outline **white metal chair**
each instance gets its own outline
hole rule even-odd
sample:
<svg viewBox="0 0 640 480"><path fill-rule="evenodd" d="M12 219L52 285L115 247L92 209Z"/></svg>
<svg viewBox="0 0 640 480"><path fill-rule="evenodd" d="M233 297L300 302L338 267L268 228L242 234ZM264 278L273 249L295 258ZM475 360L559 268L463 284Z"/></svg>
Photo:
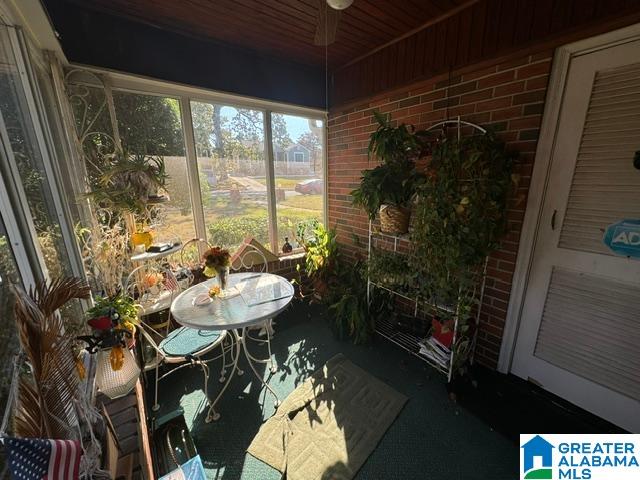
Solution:
<svg viewBox="0 0 640 480"><path fill-rule="evenodd" d="M126 280L124 288L127 295L135 299L140 308L140 316L143 317L169 309L174 298L180 293L182 289L175 275L169 268L155 264L145 264L135 268L131 273ZM156 330L165 329L165 334L169 333L171 322L170 312L169 311L166 321L160 324L155 325Z"/></svg>
<svg viewBox="0 0 640 480"><path fill-rule="evenodd" d="M204 239L200 238L193 238L185 243L184 243L180 251L180 266L187 269L192 270L202 265L202 256L207 249L211 248L211 244Z"/></svg>
<svg viewBox="0 0 640 480"><path fill-rule="evenodd" d="M264 253L253 245L248 244L243 246L243 252L239 257L235 258L231 268L235 271L253 271L263 273L268 273L268 262ZM270 363L270 372L274 374L277 370L272 358L270 340L274 334L273 323L273 319L267 319L260 328L258 335L265 335L267 339L258 338L251 336L247 331L247 338L258 343L267 343L269 359L260 359L254 358L247 350L247 354L253 361L261 363Z"/></svg>
<svg viewBox="0 0 640 480"><path fill-rule="evenodd" d="M178 371L187 366L200 366L204 376L204 393L209 404L211 404L208 394L209 367L206 363L221 357L219 356L205 361L201 358L218 346L222 347L223 342L227 335L227 331L217 331L199 330L186 327L181 327L173 331L158 344L154 339L151 332L157 333L153 328L141 322L140 331L148 345L152 347L155 353L155 358L149 362L145 362L144 372L155 369L155 385L153 411L158 411L160 407L158 400L158 385L159 381L171 374ZM160 376L158 371L161 365L182 364L172 369Z"/></svg>

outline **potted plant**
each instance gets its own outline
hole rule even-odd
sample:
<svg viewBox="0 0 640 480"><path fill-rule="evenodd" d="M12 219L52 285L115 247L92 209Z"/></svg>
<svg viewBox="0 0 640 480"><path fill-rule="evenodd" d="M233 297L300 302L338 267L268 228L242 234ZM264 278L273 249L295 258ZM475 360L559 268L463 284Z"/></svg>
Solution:
<svg viewBox="0 0 640 480"><path fill-rule="evenodd" d="M460 337L456 339L456 344L470 334L469 321L477 304L478 288L486 258L497 246L506 226L506 215L510 193L518 179L512 172L514 156L505 150L504 144L491 133L463 138L459 140L448 139L435 145L429 168L429 173L418 189L415 215L411 237L412 242L411 263L420 279L419 294L434 306L432 334L442 343L450 345L453 339L453 325L457 316Z"/></svg>
<svg viewBox="0 0 640 480"><path fill-rule="evenodd" d="M337 257L337 242L335 230L326 229L317 219L298 223L296 230L296 240L303 248L305 252L305 272L311 283L311 289L313 296L316 300L322 300L326 295L328 291L330 278L334 274ZM301 281L300 268L298 264L298 281L301 290L301 294L305 296L304 287Z"/></svg>
<svg viewBox="0 0 640 480"><path fill-rule="evenodd" d="M130 348L134 343L134 337L138 320L138 309L133 299L119 290L115 295L107 297L97 296L94 300L94 306L86 311L87 322L93 331L92 336L81 337L90 344L94 343L99 344L104 348L110 348L110 360L113 371L121 369L124 357L123 344Z"/></svg>
<svg viewBox="0 0 640 480"><path fill-rule="evenodd" d="M369 312L367 301L367 284L364 272L365 268L360 261L355 264L343 267L338 274L339 280L331 293L329 304L329 310L332 314L331 316L332 328L336 336L340 339L350 338L354 344L362 344L368 342L374 332L374 321Z"/></svg>
<svg viewBox="0 0 640 480"><path fill-rule="evenodd" d="M119 150L106 159L106 164L92 189L89 195L98 205L112 209L136 213L144 213L147 205L154 203L160 203L167 200L167 196L161 194L165 187L168 176L163 158L158 156L136 155L129 155L126 151Z"/></svg>
<svg viewBox="0 0 640 480"><path fill-rule="evenodd" d="M351 193L354 205L364 208L372 221L379 214L383 233L402 234L408 231L411 209L411 204L418 186L424 179L424 175L416 171L415 160L421 157L427 148L427 133L423 131L416 131L414 127L403 124L396 127L392 126L389 117L374 110L374 115L378 123L378 128L371 136L368 151L370 157L374 156L382 160L381 164L373 169L363 171L360 186Z"/></svg>

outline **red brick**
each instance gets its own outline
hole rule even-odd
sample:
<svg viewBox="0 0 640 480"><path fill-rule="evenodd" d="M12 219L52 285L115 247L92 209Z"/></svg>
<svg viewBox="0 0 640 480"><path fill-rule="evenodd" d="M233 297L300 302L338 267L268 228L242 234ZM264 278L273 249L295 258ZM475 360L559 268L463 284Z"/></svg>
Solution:
<svg viewBox="0 0 640 480"><path fill-rule="evenodd" d="M535 90L537 91L532 91L515 95L514 94L513 101L513 105L529 104L539 102L545 99L546 90Z"/></svg>
<svg viewBox="0 0 640 480"><path fill-rule="evenodd" d="M519 117L522 113L522 106L513 107L492 112L491 117L492 121L504 120Z"/></svg>
<svg viewBox="0 0 640 480"><path fill-rule="evenodd" d="M529 63L529 56L519 58L498 65L498 71L501 71L515 68L526 64Z"/></svg>
<svg viewBox="0 0 640 480"><path fill-rule="evenodd" d="M495 87L494 92L494 97L499 97L521 92L525 89L525 81L520 81L498 86Z"/></svg>
<svg viewBox="0 0 640 480"><path fill-rule="evenodd" d="M483 90L477 90L473 92L466 94L462 96L461 103L464 104L475 102L488 99L493 97L493 90L490 88Z"/></svg>
<svg viewBox="0 0 640 480"><path fill-rule="evenodd" d="M547 74L543 76L537 77L530 79L526 80L526 90L546 89L548 84L548 80L549 78Z"/></svg>
<svg viewBox="0 0 640 480"><path fill-rule="evenodd" d="M539 127L541 123L541 116L533 116L529 117L521 118L510 120L509 125L509 129L516 130L535 128Z"/></svg>
<svg viewBox="0 0 640 480"><path fill-rule="evenodd" d="M496 72L497 68L495 65L494 66L468 73L463 75L462 79L463 81L467 81L480 78L491 74Z"/></svg>
<svg viewBox="0 0 640 480"><path fill-rule="evenodd" d="M545 61L529 65L522 67L517 70L517 79L524 79L535 76L540 75L548 74L550 72L551 62L550 60Z"/></svg>
<svg viewBox="0 0 640 480"><path fill-rule="evenodd" d="M478 80L478 88L480 89L484 88L503 84L508 83L514 80L515 76L515 71L509 70L510 71L501 72Z"/></svg>
<svg viewBox="0 0 640 480"><path fill-rule="evenodd" d="M491 100L480 102L476 105L476 111L478 112L489 111L493 111L501 108L508 107L512 105L512 99L509 97L505 97L501 98L495 98Z"/></svg>

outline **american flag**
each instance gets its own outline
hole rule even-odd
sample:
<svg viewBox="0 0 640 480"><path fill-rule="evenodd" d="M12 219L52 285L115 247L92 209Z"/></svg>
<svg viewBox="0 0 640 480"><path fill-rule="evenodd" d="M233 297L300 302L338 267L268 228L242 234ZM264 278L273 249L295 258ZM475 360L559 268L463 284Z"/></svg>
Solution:
<svg viewBox="0 0 640 480"><path fill-rule="evenodd" d="M165 287L168 291L169 290L174 292L179 290L179 285L175 276L172 271L167 271L165 272L164 273L164 278L163 283Z"/></svg>
<svg viewBox="0 0 640 480"><path fill-rule="evenodd" d="M7 461L12 480L73 480L79 478L79 467L82 451L79 442L71 440L58 440L5 438L5 446L7 457Z"/></svg>

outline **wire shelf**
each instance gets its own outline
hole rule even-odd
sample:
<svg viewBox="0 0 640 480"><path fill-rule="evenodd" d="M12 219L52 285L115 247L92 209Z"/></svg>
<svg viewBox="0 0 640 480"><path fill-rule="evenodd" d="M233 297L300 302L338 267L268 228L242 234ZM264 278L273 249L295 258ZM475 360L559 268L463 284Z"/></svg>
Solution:
<svg viewBox="0 0 640 480"><path fill-rule="evenodd" d="M449 373L450 361L445 361L430 353L421 353L421 345L424 345L423 339L417 336L402 332L395 329L390 321L386 319L381 319L376 321L376 333L383 337L420 359L428 363L439 371L446 375Z"/></svg>

